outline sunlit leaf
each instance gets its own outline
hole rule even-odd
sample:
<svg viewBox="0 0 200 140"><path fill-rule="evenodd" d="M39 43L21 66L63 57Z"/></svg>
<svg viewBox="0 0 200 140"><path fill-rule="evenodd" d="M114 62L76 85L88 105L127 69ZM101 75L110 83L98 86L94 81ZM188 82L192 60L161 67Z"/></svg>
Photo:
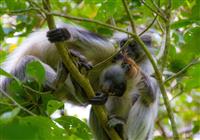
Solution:
<svg viewBox="0 0 200 140"><path fill-rule="evenodd" d="M89 128L85 123L78 119L74 117L70 116L62 116L62 117L55 120L57 122L64 127L69 134L78 136L80 138L84 140L89 140L93 137L92 136L91 132Z"/></svg>
<svg viewBox="0 0 200 140"><path fill-rule="evenodd" d="M50 115L56 111L56 110L62 108L60 107L64 107L64 103L59 101L54 100L50 100L47 105L47 111L48 115Z"/></svg>
<svg viewBox="0 0 200 140"><path fill-rule="evenodd" d="M69 139L68 135L65 131L64 129L58 127L54 122L47 118L43 117L35 116L37 117L27 117L18 119L4 125L0 124L0 130L1 139L8 140L13 139L22 140L39 140L37 139L46 140L64 140Z"/></svg>
<svg viewBox="0 0 200 140"><path fill-rule="evenodd" d="M8 112L4 112L4 113L0 115L0 126L2 123L2 125L12 121L18 114L20 111L20 109L18 108L17 108L13 109L13 110Z"/></svg>
<svg viewBox="0 0 200 140"><path fill-rule="evenodd" d="M32 78L41 84L45 81L45 70L41 63L37 61L33 61L29 63L28 63L26 67L26 74L31 78Z"/></svg>

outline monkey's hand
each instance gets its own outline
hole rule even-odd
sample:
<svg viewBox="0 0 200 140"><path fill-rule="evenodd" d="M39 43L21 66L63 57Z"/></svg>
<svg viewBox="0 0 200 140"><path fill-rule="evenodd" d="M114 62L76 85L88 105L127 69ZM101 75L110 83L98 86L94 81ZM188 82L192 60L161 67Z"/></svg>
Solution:
<svg viewBox="0 0 200 140"><path fill-rule="evenodd" d="M58 29L49 30L47 33L47 37L49 41L53 43L63 41L69 40L71 37L71 35L69 31L65 28L56 28Z"/></svg>
<svg viewBox="0 0 200 140"><path fill-rule="evenodd" d="M93 98L88 100L89 103L93 105L101 105L105 104L106 100L107 102L108 96L108 95L104 93L100 92L97 92L95 97L93 97Z"/></svg>

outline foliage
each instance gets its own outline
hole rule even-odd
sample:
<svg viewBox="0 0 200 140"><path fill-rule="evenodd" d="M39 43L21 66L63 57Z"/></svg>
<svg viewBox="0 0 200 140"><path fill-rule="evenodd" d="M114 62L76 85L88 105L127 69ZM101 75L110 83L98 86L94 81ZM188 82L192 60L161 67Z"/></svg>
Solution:
<svg viewBox="0 0 200 140"><path fill-rule="evenodd" d="M164 75L165 79L169 78L190 64L192 65L179 75L175 76L172 80L165 83L170 99L170 103L174 111L176 124L182 139L192 139L199 134L200 126L199 114L200 98L200 64L195 62L199 61L200 53L200 38L200 0L172 0L171 23L170 25L171 37L167 64L164 70ZM67 116L63 116L55 120L50 119L51 114L58 109L64 109L63 102L59 100L47 90L43 89L42 85L45 79L45 71L41 64L37 62L31 62L26 70L26 74L33 80L26 82L22 81L0 69L0 74L14 79L9 87L9 90L14 100L22 106L33 112L37 116L31 116L20 108L10 100L6 98L0 98L0 136L4 139L83 139L91 139L91 132L84 122L74 117ZM27 0L1 0L0 5L0 63L4 61L7 55L12 52L13 48L21 43L21 42L28 34L37 29L46 27L44 15L40 9L35 9ZM51 2L53 11L73 16L87 18L97 20L123 28L127 26L129 22L121 0L55 0ZM155 17L155 13L146 6L147 5L156 11L156 4L161 10L165 10L168 0L146 0L145 4L140 0L129 0L129 6L133 17L137 27L142 27L142 32L149 24L150 25ZM167 114L163 104L163 100L161 99L161 105L158 118L156 125L156 129L158 133L155 139L170 139L172 135L168 133L171 129ZM159 52L164 36L165 21L159 16L149 30L152 34L153 39L155 40L154 44ZM112 36L114 31L99 25L85 22L76 21L76 24L83 26L88 29L108 37ZM74 22L72 20L56 17L57 21L62 20L65 22ZM39 0L33 0L38 7L43 3ZM16 42L9 42L9 38L17 38ZM162 61L157 62L160 65Z"/></svg>

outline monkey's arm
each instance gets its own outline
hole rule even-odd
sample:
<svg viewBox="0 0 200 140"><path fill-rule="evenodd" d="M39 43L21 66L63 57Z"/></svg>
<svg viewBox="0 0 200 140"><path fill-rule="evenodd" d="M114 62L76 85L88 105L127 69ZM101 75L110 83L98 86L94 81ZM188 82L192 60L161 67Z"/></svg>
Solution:
<svg viewBox="0 0 200 140"><path fill-rule="evenodd" d="M155 80L149 76L145 75L141 70L141 78L140 80L136 85L138 88L140 99L143 104L148 106L156 100L157 92L156 94L157 87L155 87Z"/></svg>
<svg viewBox="0 0 200 140"><path fill-rule="evenodd" d="M102 37L94 33L88 31L81 28L66 24L65 23L62 27L52 30L48 31L47 33L47 37L49 41L53 43L55 42L62 41L66 41L67 44L70 49L73 49L79 52L87 58L88 60L93 62L93 64L101 61L105 59L115 52L117 50L111 42L105 38Z"/></svg>
<svg viewBox="0 0 200 140"><path fill-rule="evenodd" d="M156 83L155 79L152 78L146 75L144 75L142 74L141 82L140 80L136 87L137 88L138 86L138 88L133 94L134 97L133 98L132 106L129 112L129 115L127 121L127 128L126 132L127 132L128 139L135 140L152 140L153 134L154 123L157 115L158 107L159 93L158 86Z"/></svg>

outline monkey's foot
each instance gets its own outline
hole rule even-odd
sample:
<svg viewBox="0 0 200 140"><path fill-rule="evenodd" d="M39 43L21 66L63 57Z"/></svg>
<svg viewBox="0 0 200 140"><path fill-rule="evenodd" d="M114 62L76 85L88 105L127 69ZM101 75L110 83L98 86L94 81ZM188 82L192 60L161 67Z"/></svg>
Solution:
<svg viewBox="0 0 200 140"><path fill-rule="evenodd" d="M108 127L112 128L122 126L125 124L125 120L122 118L115 115L111 115L110 117L109 115L109 119L107 123Z"/></svg>
<svg viewBox="0 0 200 140"><path fill-rule="evenodd" d="M63 28L56 28L58 29L49 30L47 33L47 37L49 41L53 43L56 42L68 40L71 38L71 34L70 33L67 29Z"/></svg>
<svg viewBox="0 0 200 140"><path fill-rule="evenodd" d="M72 56L78 59L77 61L79 62L77 62L79 70L82 70L80 69L84 68L88 71L92 69L93 68L92 64L88 62L86 58L81 54L78 52L71 49L70 48L69 52L71 55Z"/></svg>
<svg viewBox="0 0 200 140"><path fill-rule="evenodd" d="M93 97L93 98L88 100L89 103L93 105L102 105L106 103L104 102L106 102L108 97L107 94L105 94L101 92L97 92L95 97Z"/></svg>

